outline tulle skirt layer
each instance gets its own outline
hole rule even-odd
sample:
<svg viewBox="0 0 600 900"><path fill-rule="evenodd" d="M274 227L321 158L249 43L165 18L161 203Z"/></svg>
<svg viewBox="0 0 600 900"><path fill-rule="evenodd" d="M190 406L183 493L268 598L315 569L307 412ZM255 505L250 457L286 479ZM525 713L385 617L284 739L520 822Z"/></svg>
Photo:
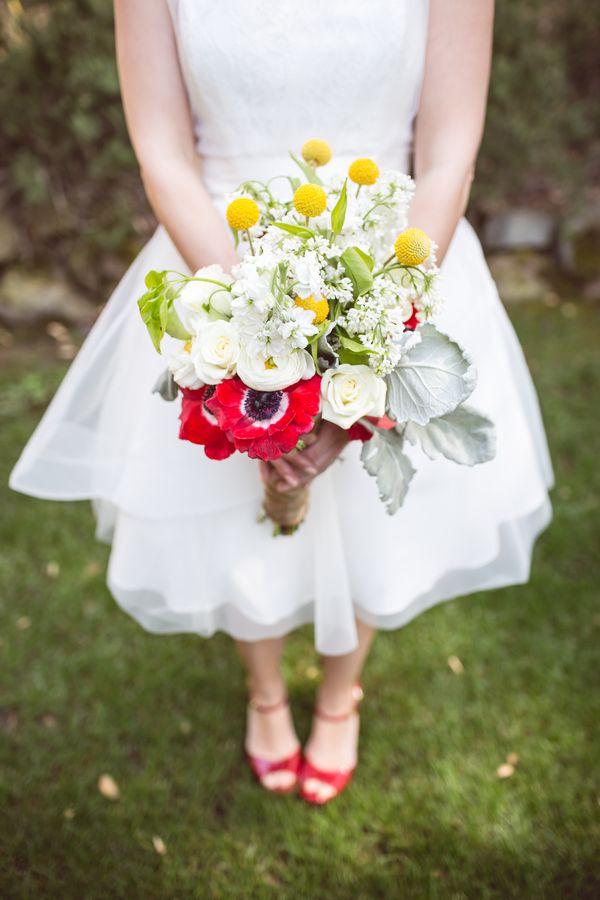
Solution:
<svg viewBox="0 0 600 900"><path fill-rule="evenodd" d="M41 498L93 500L99 538L113 542L107 582L117 602L149 631L160 633L187 631L208 636L221 629L245 641L277 636L307 622L314 622L317 650L330 655L348 652L356 645L355 616L380 628L397 628L433 604L456 596L528 580L533 542L552 517L547 493L554 478L536 394L518 341L497 294L475 235L463 220L443 265L444 287L448 302L438 327L460 342L477 365L478 383L470 403L495 421L499 447L494 461L471 468L427 459L417 447L409 450L417 472L402 510L390 518L378 498L375 482L361 467L359 443L350 444L341 458L313 482L309 516L295 535L273 538L269 522L258 522L262 491L256 462L238 454L223 462L209 461L199 447L177 440L179 403L166 403L150 391L166 363L150 344L136 306L148 269L186 269L165 231L160 228L133 264L102 313L11 475L12 488Z"/></svg>

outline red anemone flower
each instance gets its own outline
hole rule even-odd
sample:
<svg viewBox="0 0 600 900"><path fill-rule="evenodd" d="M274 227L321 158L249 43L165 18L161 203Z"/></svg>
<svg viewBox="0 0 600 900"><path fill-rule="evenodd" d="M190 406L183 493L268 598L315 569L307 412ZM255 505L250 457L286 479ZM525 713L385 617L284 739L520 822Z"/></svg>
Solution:
<svg viewBox="0 0 600 900"><path fill-rule="evenodd" d="M294 449L300 436L311 430L320 407L320 376L314 376L278 391L257 391L246 386L238 376L225 380L218 385L208 404L219 425L229 436L237 450L248 453L249 457L273 460Z"/></svg>
<svg viewBox="0 0 600 900"><path fill-rule="evenodd" d="M180 417L181 424L179 434L180 438L197 444L204 445L206 457L220 461L234 454L236 448L227 435L219 426L215 417L207 405L215 390L214 386L206 385L198 389L182 388L182 403Z"/></svg>

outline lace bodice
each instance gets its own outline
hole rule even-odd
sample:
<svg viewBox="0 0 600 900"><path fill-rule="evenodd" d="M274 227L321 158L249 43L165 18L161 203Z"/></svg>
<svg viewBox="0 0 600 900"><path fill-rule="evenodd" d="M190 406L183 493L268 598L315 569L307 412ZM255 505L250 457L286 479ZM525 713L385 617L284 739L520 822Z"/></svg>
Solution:
<svg viewBox="0 0 600 900"><path fill-rule="evenodd" d="M331 142L335 156L332 166L345 167L349 158L366 154L386 166L406 169L422 79L427 21L427 0L262 0L169 0L183 73L194 118L199 153L203 158L206 183L215 196L234 189L241 180L294 171L287 150L298 150L306 139L319 136Z"/></svg>

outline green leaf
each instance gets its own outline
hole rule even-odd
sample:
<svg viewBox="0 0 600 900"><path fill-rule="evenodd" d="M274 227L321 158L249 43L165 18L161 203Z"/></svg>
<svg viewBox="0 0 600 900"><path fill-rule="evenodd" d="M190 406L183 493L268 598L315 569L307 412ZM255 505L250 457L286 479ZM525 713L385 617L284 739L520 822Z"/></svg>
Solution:
<svg viewBox="0 0 600 900"><path fill-rule="evenodd" d="M340 259L348 276L351 280L353 285L354 295L357 297L367 292L371 287L373 283L372 269L373 265L371 258L357 247L348 247L341 255Z"/></svg>
<svg viewBox="0 0 600 900"><path fill-rule="evenodd" d="M354 365L369 365L369 354L367 350L359 353L346 349L342 348L339 351L339 361L342 363Z"/></svg>
<svg viewBox="0 0 600 900"><path fill-rule="evenodd" d="M308 182L320 185L324 184L312 167L304 161L300 159L290 152L290 156L292 159L298 166L304 174Z"/></svg>
<svg viewBox="0 0 600 900"><path fill-rule="evenodd" d="M156 300L152 298L151 294L146 294L138 300L138 305L143 320L153 344L158 353L160 353L160 344L164 334L164 329L160 320L160 311Z"/></svg>
<svg viewBox="0 0 600 900"><path fill-rule="evenodd" d="M355 353L363 353L367 351L363 344L359 341L353 339L342 334L338 336L343 347Z"/></svg>
<svg viewBox="0 0 600 900"><path fill-rule="evenodd" d="M347 208L347 181L346 179L337 201L331 213L331 218L332 230L336 235L341 233L344 224Z"/></svg>
<svg viewBox="0 0 600 900"><path fill-rule="evenodd" d="M167 320L165 329L168 334L173 337L180 340L188 340L192 337L181 321L174 307L172 305L168 311Z"/></svg>
<svg viewBox="0 0 600 900"><path fill-rule="evenodd" d="M300 237L305 240L315 236L315 232L309 228L304 226L298 226L280 222L274 222L273 224L277 227L286 232L294 235Z"/></svg>
<svg viewBox="0 0 600 900"><path fill-rule="evenodd" d="M373 271L374 265L374 261L371 256L356 246L355 248L354 248L361 258L366 264L370 271Z"/></svg>
<svg viewBox="0 0 600 900"><path fill-rule="evenodd" d="M162 284L165 273L152 270L147 273L145 278L145 282L146 286L151 290L158 287Z"/></svg>

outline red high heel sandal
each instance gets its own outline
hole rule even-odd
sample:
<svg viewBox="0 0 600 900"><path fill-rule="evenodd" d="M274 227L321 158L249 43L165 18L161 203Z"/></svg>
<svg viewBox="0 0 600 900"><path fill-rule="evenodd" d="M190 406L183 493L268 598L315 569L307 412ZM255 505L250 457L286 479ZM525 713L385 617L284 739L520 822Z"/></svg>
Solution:
<svg viewBox="0 0 600 900"><path fill-rule="evenodd" d="M296 790L302 756L301 748L299 747L293 754L285 758L277 760L267 760L252 754L245 748L245 753L252 772L255 777L264 789L273 793L286 794ZM277 711L288 705L288 698L284 697L283 699L273 704L263 704L251 698L248 705L251 709L262 714L269 714ZM264 781L265 776L275 772L289 772L295 776L290 785L283 787L269 787Z"/></svg>
<svg viewBox="0 0 600 900"><path fill-rule="evenodd" d="M325 771L313 765L305 755L302 761L299 777L301 797L310 804L317 805L324 805L334 799L345 790L352 778L357 765L350 768L331 771ZM360 684L356 684L352 691L353 704L351 709L346 713L338 715L332 715L315 708L314 715L318 718L333 723L347 721L357 710L360 703L364 697L364 693ZM324 799L319 796L319 790L310 790L306 788L306 782L315 779L331 787L334 792Z"/></svg>

